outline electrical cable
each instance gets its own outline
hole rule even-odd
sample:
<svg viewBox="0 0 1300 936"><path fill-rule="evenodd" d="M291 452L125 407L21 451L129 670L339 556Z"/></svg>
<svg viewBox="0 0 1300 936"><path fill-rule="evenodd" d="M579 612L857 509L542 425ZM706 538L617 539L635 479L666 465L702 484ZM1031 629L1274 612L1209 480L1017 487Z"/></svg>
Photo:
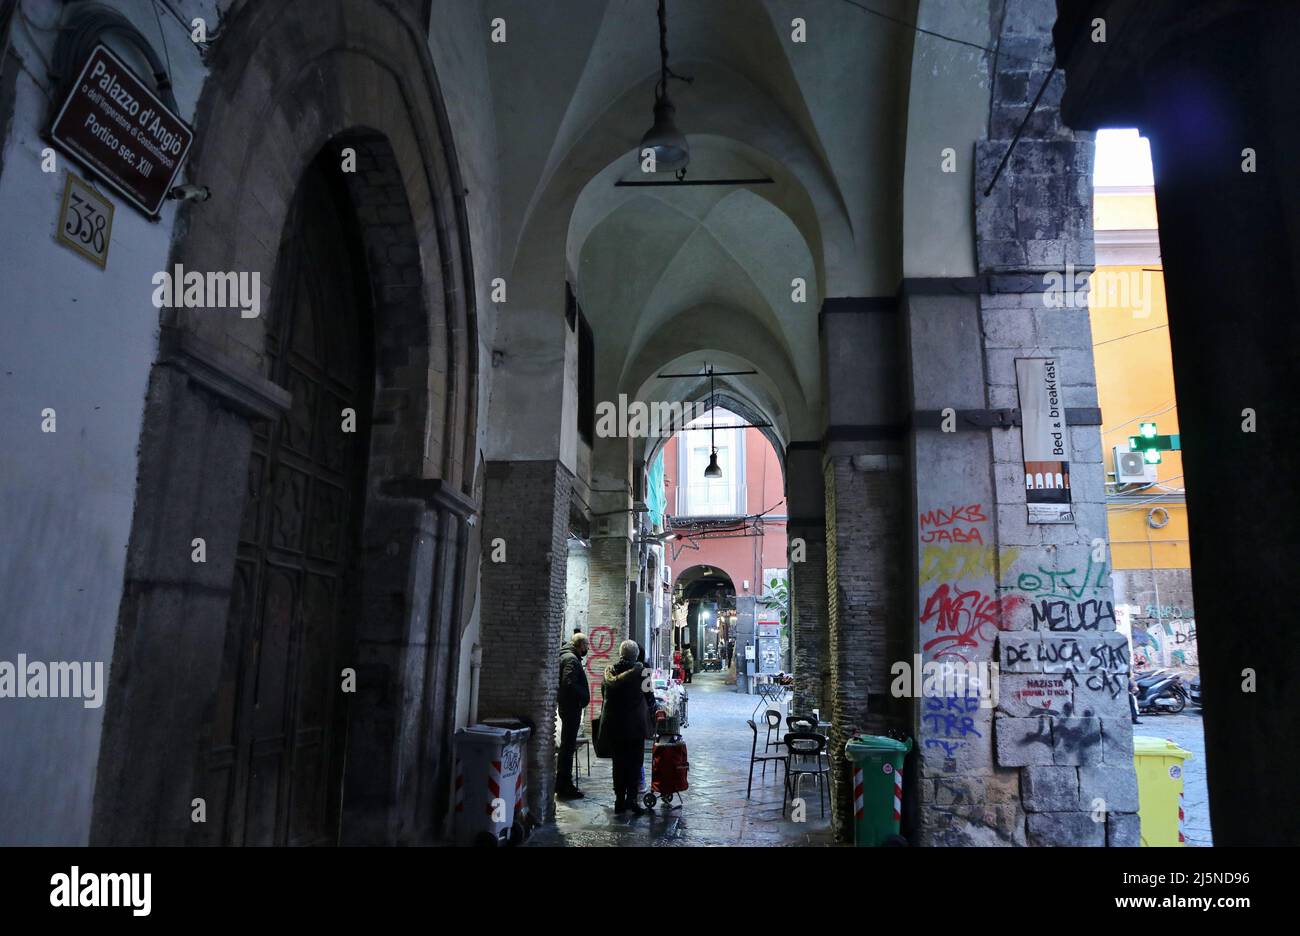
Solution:
<svg viewBox="0 0 1300 936"><path fill-rule="evenodd" d="M106 36L111 36L129 44L145 59L152 73L158 96L166 107L174 113L180 113L172 89L170 75L151 45L127 17L108 7L93 5L70 7L55 54L55 68L51 69L51 78L60 85L70 82L91 51Z"/></svg>
<svg viewBox="0 0 1300 936"><path fill-rule="evenodd" d="M1007 55L1003 56L999 49L988 47L972 41L951 36L925 28L866 6L854 0L843 0L841 1L864 12L915 32L978 50L1013 61L1023 62L1046 68L1055 68L1055 63L1045 63L1038 60Z"/></svg>
<svg viewBox="0 0 1300 936"><path fill-rule="evenodd" d="M164 7L169 13L178 23L186 34L190 33L191 27L170 4L169 0L155 0L155 2L161 2ZM216 39L215 33L213 36L209 37L209 41Z"/></svg>
<svg viewBox="0 0 1300 936"><path fill-rule="evenodd" d="M1175 400L1169 400L1167 406L1163 403L1158 405L1166 408L1138 415L1123 422L1108 430L1104 430L1102 434L1104 436L1112 434L1121 430L1133 422L1150 418L1161 415L1176 408L1177 405Z"/></svg>
<svg viewBox="0 0 1300 936"><path fill-rule="evenodd" d="M1181 492L1175 491L1167 491L1143 499L1131 504L1118 504L1112 501L1106 504L1108 511L1121 512L1144 509L1151 504L1167 500L1171 496ZM1177 480L1182 475L1166 480ZM1153 485L1148 485L1138 490L1143 490Z"/></svg>
<svg viewBox="0 0 1300 936"><path fill-rule="evenodd" d="M1150 328L1141 330L1095 343L1092 347L1096 347L1139 335L1166 328L1168 328L1168 323L1155 326Z"/></svg>
<svg viewBox="0 0 1300 936"><path fill-rule="evenodd" d="M161 41L163 46L169 82L174 83L172 68L170 61L169 51L156 1L151 3L151 8L155 15L155 19L159 30Z"/></svg>

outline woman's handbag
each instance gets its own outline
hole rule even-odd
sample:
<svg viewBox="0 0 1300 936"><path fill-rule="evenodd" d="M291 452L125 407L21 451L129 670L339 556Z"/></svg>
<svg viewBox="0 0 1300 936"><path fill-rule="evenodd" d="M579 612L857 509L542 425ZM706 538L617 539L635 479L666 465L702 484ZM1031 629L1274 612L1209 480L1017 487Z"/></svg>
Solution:
<svg viewBox="0 0 1300 936"><path fill-rule="evenodd" d="M603 730L603 715L595 715L592 720L592 727L593 745L597 758L610 759L613 754L611 741Z"/></svg>

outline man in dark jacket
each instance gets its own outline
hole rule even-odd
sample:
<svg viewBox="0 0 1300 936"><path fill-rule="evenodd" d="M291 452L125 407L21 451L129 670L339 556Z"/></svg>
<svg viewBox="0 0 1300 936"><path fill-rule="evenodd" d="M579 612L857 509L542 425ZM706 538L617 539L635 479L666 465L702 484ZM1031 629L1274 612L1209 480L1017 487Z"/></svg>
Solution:
<svg viewBox="0 0 1300 936"><path fill-rule="evenodd" d="M558 706L561 723L561 739L557 763L556 795L563 799L581 798L585 795L575 785L573 773L577 737L582 717L582 710L588 706L590 699L587 677L581 661L588 651L588 643L585 634L578 632L561 647L559 653L559 677Z"/></svg>
<svg viewBox="0 0 1300 936"><path fill-rule="evenodd" d="M608 732L608 742L613 756L613 780L616 797L615 812L629 811L639 814L645 811L638 802L641 771L644 761L644 741L650 734L651 715L654 709L654 697L649 684L649 670L637 660L640 648L634 640L626 640L620 646L620 662L606 669L602 686L603 704L601 715L601 734Z"/></svg>

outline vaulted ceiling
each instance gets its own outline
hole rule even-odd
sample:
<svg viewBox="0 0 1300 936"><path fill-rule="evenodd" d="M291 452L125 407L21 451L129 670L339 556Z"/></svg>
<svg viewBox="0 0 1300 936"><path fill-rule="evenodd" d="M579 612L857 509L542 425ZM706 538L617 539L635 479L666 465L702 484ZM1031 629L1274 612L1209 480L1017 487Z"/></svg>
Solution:
<svg viewBox="0 0 1300 936"><path fill-rule="evenodd" d="M694 83L670 82L677 122L691 143L690 179L767 177L771 185L618 188L619 180L642 179L635 147L649 125L659 64L656 0L498 0L487 13L507 20L508 40L487 50L501 176L501 253L510 270L514 303L540 307L552 299L561 270L569 278L596 336L598 400L623 392L646 401L698 399L707 394L707 381L655 379L659 371L700 372L706 364L759 373L727 380L723 389L775 424L782 440L818 437L822 412L818 314L823 297L890 294L901 276L901 201L906 101L913 34L840 0L667 0L670 66ZM915 5L904 0L873 0L875 9L908 20ZM805 19L807 42L791 41L792 20ZM795 279L804 282L802 301L797 301Z"/></svg>

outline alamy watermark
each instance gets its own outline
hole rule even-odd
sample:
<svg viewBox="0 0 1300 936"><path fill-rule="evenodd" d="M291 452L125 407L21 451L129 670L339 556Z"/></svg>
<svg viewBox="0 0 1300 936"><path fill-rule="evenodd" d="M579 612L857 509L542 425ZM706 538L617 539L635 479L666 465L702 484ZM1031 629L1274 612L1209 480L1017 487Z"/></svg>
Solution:
<svg viewBox="0 0 1300 936"><path fill-rule="evenodd" d="M1051 271L1043 275L1044 290L1043 301L1048 308L1074 308L1113 312L1130 312L1134 318L1147 318L1152 314L1154 270L1116 270L1076 271L1074 264L1067 264L1063 272Z"/></svg>
<svg viewBox="0 0 1300 936"><path fill-rule="evenodd" d="M596 435L601 438L649 438L670 437L696 419L705 415L709 409L705 402L655 402L647 403L635 400L629 401L626 394L619 394L618 401L600 401L596 407Z"/></svg>
<svg viewBox="0 0 1300 936"><path fill-rule="evenodd" d="M26 654L19 653L16 662L0 659L0 699L12 698L29 699L63 698L82 699L84 708L98 708L103 705L104 681L104 662L28 661Z"/></svg>
<svg viewBox="0 0 1300 936"><path fill-rule="evenodd" d="M151 283L156 287L152 296L152 304L157 308L184 308L199 309L239 308L242 318L258 318L261 310L261 281L259 272L186 271L181 264L176 264L173 271L160 271L152 276Z"/></svg>
<svg viewBox="0 0 1300 936"><path fill-rule="evenodd" d="M915 654L912 661L898 660L891 665L890 673L894 678L890 685L891 696L897 698L979 699L979 708L994 708L998 703L999 663L984 661L969 662L948 660L923 662L920 654Z"/></svg>
<svg viewBox="0 0 1300 936"><path fill-rule="evenodd" d="M57 873L51 876L50 904L54 907L69 908L130 908L133 915L138 917L151 915L151 873L103 873L83 872L74 864L68 873Z"/></svg>

